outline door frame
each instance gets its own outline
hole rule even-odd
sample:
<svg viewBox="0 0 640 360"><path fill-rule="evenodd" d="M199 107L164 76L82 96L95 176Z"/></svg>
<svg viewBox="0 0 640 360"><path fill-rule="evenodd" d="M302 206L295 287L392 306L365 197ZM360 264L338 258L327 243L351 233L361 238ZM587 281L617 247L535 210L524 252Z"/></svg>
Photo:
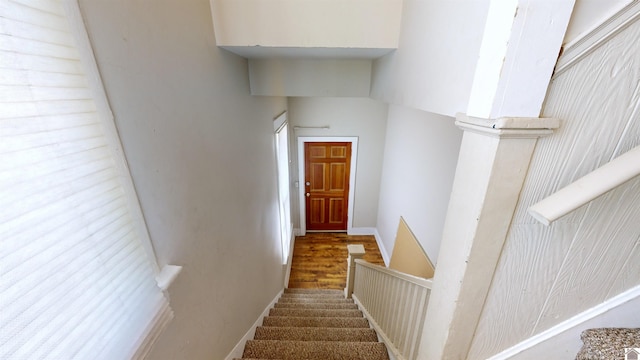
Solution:
<svg viewBox="0 0 640 360"><path fill-rule="evenodd" d="M358 137L351 137L329 136L325 137L315 136L299 136L297 139L298 161L298 186L299 208L300 215L299 219L300 235L304 236L306 233L306 204L304 192L305 174L305 164L304 143L309 142L347 142L351 143L351 152L349 185L348 204L347 233L350 232L353 226L353 219L355 196L355 185L357 161Z"/></svg>

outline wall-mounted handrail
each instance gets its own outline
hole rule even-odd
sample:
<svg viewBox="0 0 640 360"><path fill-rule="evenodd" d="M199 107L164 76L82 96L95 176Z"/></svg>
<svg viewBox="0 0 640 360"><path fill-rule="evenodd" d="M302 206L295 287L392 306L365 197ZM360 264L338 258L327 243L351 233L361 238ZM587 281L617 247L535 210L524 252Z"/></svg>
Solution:
<svg viewBox="0 0 640 360"><path fill-rule="evenodd" d="M581 178L532 206L528 210L533 217L547 226L552 222L584 205L589 202L621 185L640 174L640 145L627 152Z"/></svg>
<svg viewBox="0 0 640 360"><path fill-rule="evenodd" d="M355 259L355 280L353 298L359 306L397 360L417 360L418 348L422 333L432 283L430 279L421 278L398 271L369 263L361 259Z"/></svg>

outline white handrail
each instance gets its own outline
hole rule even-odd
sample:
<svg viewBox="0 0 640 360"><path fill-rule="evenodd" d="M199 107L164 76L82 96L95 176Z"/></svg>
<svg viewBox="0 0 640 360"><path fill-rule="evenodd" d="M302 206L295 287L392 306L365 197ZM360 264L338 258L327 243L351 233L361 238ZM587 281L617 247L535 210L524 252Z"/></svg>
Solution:
<svg viewBox="0 0 640 360"><path fill-rule="evenodd" d="M430 289L432 286L432 279L428 279L416 276L401 272L400 271L373 264L361 259L356 259L355 263L359 264L362 266L370 268L390 275L404 280Z"/></svg>
<svg viewBox="0 0 640 360"><path fill-rule="evenodd" d="M355 262L355 280L353 298L360 305L361 309L397 359L402 360L417 360L418 347L423 327L432 283L430 279L421 278L369 263L358 258Z"/></svg>
<svg viewBox="0 0 640 360"><path fill-rule="evenodd" d="M600 196L607 192L612 190L635 177L640 175L640 146L637 146L590 173L572 183L553 194L530 207L529 212L535 219L548 226L552 222Z"/></svg>

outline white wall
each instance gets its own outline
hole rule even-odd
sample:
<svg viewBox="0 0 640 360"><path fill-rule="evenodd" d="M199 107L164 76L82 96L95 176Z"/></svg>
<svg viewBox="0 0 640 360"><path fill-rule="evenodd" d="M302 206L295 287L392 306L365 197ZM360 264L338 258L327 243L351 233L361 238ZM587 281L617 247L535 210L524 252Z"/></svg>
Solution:
<svg viewBox="0 0 640 360"><path fill-rule="evenodd" d="M285 0L211 0L217 43L224 46L304 47L373 48L395 48L397 44L401 17L402 0L335 0L313 1Z"/></svg>
<svg viewBox="0 0 640 360"><path fill-rule="evenodd" d="M321 60L315 59L250 59L249 64L251 91L252 95L271 96L324 96L347 97L369 97L371 70L372 60L344 59L325 59Z"/></svg>
<svg viewBox="0 0 640 360"><path fill-rule="evenodd" d="M298 181L297 136L358 136L358 150L353 227L375 227L378 207L378 199L385 135L387 111L387 105L367 98L289 98L288 106L289 110L288 118L292 126L330 126L330 130L314 129L299 129L294 131L291 152L292 165L290 173L294 181ZM297 188L292 188L292 216L295 228L299 228L299 200Z"/></svg>
<svg viewBox="0 0 640 360"><path fill-rule="evenodd" d="M175 318L160 339L150 358L155 359L223 359L282 288L283 278L278 223L276 172L272 119L286 108L285 98L256 98L249 95L247 61L215 47L211 15L208 0L163 1L86 1L81 3L99 65L160 265L168 263L181 265L185 268L169 291Z"/></svg>
<svg viewBox="0 0 640 360"><path fill-rule="evenodd" d="M434 264L438 255L444 222L455 171L462 135L462 131L454 125L454 118L425 112L400 106L390 105L387 123L386 139L378 208L377 227L384 247L388 255L392 253L400 215L404 217L407 223Z"/></svg>
<svg viewBox="0 0 640 360"><path fill-rule="evenodd" d="M394 53L384 56L374 62L373 70L371 96L375 99L444 115L453 116L458 112L465 112L471 88L489 4L488 0L463 1L449 0L404 0L400 38L398 48Z"/></svg>

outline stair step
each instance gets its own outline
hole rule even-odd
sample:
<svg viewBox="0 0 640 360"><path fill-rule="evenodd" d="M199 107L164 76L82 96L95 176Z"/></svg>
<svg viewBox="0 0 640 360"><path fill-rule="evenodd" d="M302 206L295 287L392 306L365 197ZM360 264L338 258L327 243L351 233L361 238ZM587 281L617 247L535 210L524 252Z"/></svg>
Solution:
<svg viewBox="0 0 640 360"><path fill-rule="evenodd" d="M285 316L270 316L264 318L262 326L289 327L318 327L341 328L369 328L369 323L367 319L358 317L344 317L322 318L297 317Z"/></svg>
<svg viewBox="0 0 640 360"><path fill-rule="evenodd" d="M333 294L323 293L283 293L280 298L323 298L344 299L344 295Z"/></svg>
<svg viewBox="0 0 640 360"><path fill-rule="evenodd" d="M377 342L378 340L375 330L368 328L337 328L315 327L266 327L262 326L257 328L254 338L256 340L284 340L307 341L326 341Z"/></svg>
<svg viewBox="0 0 640 360"><path fill-rule="evenodd" d="M278 308L272 308L269 313L269 316L278 316L285 317L283 316L304 317L363 317L363 313L359 310L343 309L300 309Z"/></svg>
<svg viewBox="0 0 640 360"><path fill-rule="evenodd" d="M640 328L596 328L584 330L579 337L582 339L583 345L576 357L576 360L601 359L625 359L625 348L636 348L640 347Z"/></svg>
<svg viewBox="0 0 640 360"><path fill-rule="evenodd" d="M306 294L330 294L337 295L343 297L344 297L344 292L343 290L321 289L315 289L293 288L287 288L283 290L285 294L289 293Z"/></svg>
<svg viewBox="0 0 640 360"><path fill-rule="evenodd" d="M354 303L352 299L347 299L341 298L343 299L333 298L307 298L285 297L281 297L278 301L278 303L319 303L317 302L326 303Z"/></svg>
<svg viewBox="0 0 640 360"><path fill-rule="evenodd" d="M291 360L303 359L344 360L387 360L389 359L385 345L378 342L363 342L319 341L257 340L250 340L246 342L243 358L257 358Z"/></svg>
<svg viewBox="0 0 640 360"><path fill-rule="evenodd" d="M274 308L288 308L311 309L352 309L357 310L358 308L355 303L300 303L284 302L282 303L278 303L274 304Z"/></svg>

